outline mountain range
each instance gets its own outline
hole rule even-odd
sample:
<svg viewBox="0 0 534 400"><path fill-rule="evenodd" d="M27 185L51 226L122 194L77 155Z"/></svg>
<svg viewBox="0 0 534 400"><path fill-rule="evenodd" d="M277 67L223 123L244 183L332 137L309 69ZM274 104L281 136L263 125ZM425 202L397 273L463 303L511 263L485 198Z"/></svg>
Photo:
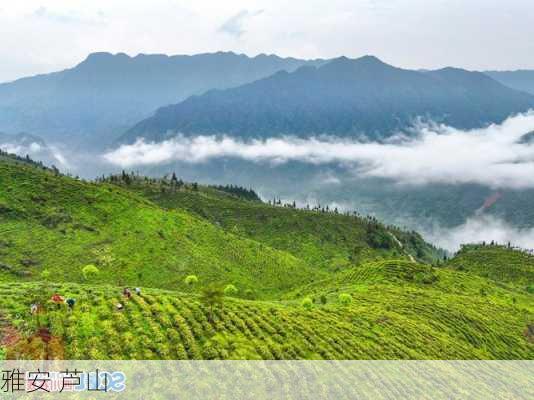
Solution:
<svg viewBox="0 0 534 400"><path fill-rule="evenodd" d="M461 127L472 127L502 120L505 115L522 111L533 105L533 96L518 91L534 93L533 71L493 72L479 73L450 68L434 71L411 71L389 66L371 55L354 60L343 57L332 60L306 60L268 55L248 56L227 52L192 55L138 55L134 57L122 54L101 53L92 53L81 63L64 71L24 78L11 82L0 84L0 130L11 134L23 131L35 134L50 142L81 143L86 147L106 147L123 135L123 141L130 141L139 135L152 139L164 138L168 131L186 133L229 133L244 136L261 136L289 133L299 135L324 132L341 135L379 137L412 124L416 117L429 118ZM496 81L513 89L505 88Z"/></svg>
<svg viewBox="0 0 534 400"><path fill-rule="evenodd" d="M534 70L517 70L515 71L485 71L484 73L489 76L493 79L500 82L505 85L511 88L529 93L534 94Z"/></svg>
<svg viewBox="0 0 534 400"><path fill-rule="evenodd" d="M164 55L138 55L132 58L125 54L93 53L75 67L59 72L20 79L13 82L0 84L0 130L12 133L23 131L31 132L43 137L64 141L75 141L84 136L96 144L109 142L137 122L150 115L160 106L178 102L190 96L216 88L222 89L241 85L270 75L280 70L291 71L305 64L321 64L321 60L308 61L269 55L259 55L253 58L233 53L220 53L170 56Z"/></svg>
<svg viewBox="0 0 534 400"><path fill-rule="evenodd" d="M290 135L305 137L323 134L345 137L365 136L371 139L380 139L408 129L420 118L460 128L469 129L501 122L513 113L523 112L534 106L534 96L508 88L482 73L450 68L433 71L414 71L393 67L372 56L366 56L358 59L338 58L319 66L303 66L293 72L281 71L273 75L239 87L223 90L212 90L200 96L193 96L180 103L160 108L153 116L138 123L123 136L122 141L131 143L140 137L153 141L160 141L178 133L192 136L200 134L226 134L245 138Z"/></svg>

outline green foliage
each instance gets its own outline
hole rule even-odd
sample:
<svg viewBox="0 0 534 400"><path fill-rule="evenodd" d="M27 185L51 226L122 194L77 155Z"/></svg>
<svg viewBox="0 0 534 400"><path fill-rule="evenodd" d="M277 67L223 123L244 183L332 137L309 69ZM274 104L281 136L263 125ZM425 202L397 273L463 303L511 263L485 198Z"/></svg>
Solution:
<svg viewBox="0 0 534 400"><path fill-rule="evenodd" d="M197 284L198 282L198 277L195 275L189 275L184 279L184 283L189 286L192 286Z"/></svg>
<svg viewBox="0 0 534 400"><path fill-rule="evenodd" d="M238 293L238 289L232 284L228 284L224 289L224 295L229 296L234 296Z"/></svg>
<svg viewBox="0 0 534 400"><path fill-rule="evenodd" d="M305 297L301 302L302 307L309 310L310 309L313 307L313 300L309 297Z"/></svg>
<svg viewBox="0 0 534 400"><path fill-rule="evenodd" d="M0 182L11 190L0 190L0 205L6 204L10 211L2 215L0 222L0 237L9 239L9 251L1 250L0 262L9 266L8 279L39 280L38 269L24 265L29 255L40 269L48 269L54 282L85 282L81 268L91 263L100 269L99 280L122 286L144 286L183 290L190 287L183 281L185 276L194 274L202 278L203 284L232 282L242 288L253 287L260 298L276 298L284 291L321 276L321 272L314 272L315 267L285 251L278 250L259 242L231 234L220 227L188 211L163 208L133 192L141 178L127 172L124 179L118 176L122 186L105 183L88 183L25 164L0 161ZM43 222L48 215L69 215L52 225ZM199 185L199 191L190 193L201 196L204 189ZM228 199L238 203L243 202L228 194Z"/></svg>
<svg viewBox="0 0 534 400"><path fill-rule="evenodd" d="M83 276L86 281L90 281L97 277L100 271L99 270L95 265L91 264L89 264L82 268L82 272Z"/></svg>
<svg viewBox="0 0 534 400"><path fill-rule="evenodd" d="M526 252L511 249L506 246L494 245L466 245L451 259L446 264L447 267L474 274L491 279L495 281L521 287L532 285L534 281L534 256Z"/></svg>
<svg viewBox="0 0 534 400"><path fill-rule="evenodd" d="M50 270L46 269L45 269L41 272L40 277L43 281L48 281L50 279L51 275L51 274Z"/></svg>
<svg viewBox="0 0 534 400"><path fill-rule="evenodd" d="M213 313L214 307L222 307L224 300L224 291L217 285L210 285L202 289L200 299L202 303L208 307L210 311L209 316L210 321L213 321Z"/></svg>
<svg viewBox="0 0 534 400"><path fill-rule="evenodd" d="M419 285L409 280L403 280L398 268L374 263L329 281L323 281L316 289L308 288L307 305L313 304L312 297L339 295L333 290L339 287L342 293L350 293L354 301L342 306L335 300L310 312L298 302L254 301L227 298L222 308L218 302L199 302L195 295L142 287L142 296L133 295L121 312L115 310L116 303L121 300L121 287L63 284L53 289L77 298L77 306L70 313L65 309L50 308L41 316L43 325L61 336L66 358L90 359L131 358L199 359L208 357L220 359L303 359L309 357L335 359L531 359L532 347L523 333L533 318L532 295L500 287L483 278L466 279L466 274L445 269L438 271L439 279L433 286ZM31 330L29 308L31 293L43 291L42 283L0 282L0 296L4 317L23 332ZM487 296L480 298L478 290L487 287ZM374 277L370 272L376 267L384 269ZM222 298L221 291L215 297Z"/></svg>
<svg viewBox="0 0 534 400"><path fill-rule="evenodd" d="M414 274L414 282L418 283L419 284L431 284L438 280L438 276L430 271L421 271L423 272L418 272Z"/></svg>
<svg viewBox="0 0 534 400"><path fill-rule="evenodd" d="M340 266L399 254L408 259L412 257L430 262L442 256L439 252L427 243L416 232L406 232L393 227L386 227L373 219L365 218L355 214L348 215L317 210L295 209L292 204L285 207L281 205L274 206L255 201L242 201L227 193L212 187L199 187L198 191L186 190L161 192L160 187L165 184L159 180L151 181L139 180L129 187L160 205L170 209L186 210L204 218L232 233L252 239L277 249L287 252L311 265L325 269L336 269Z"/></svg>
<svg viewBox="0 0 534 400"><path fill-rule="evenodd" d="M370 223L367 227L366 234L366 238L367 242L372 248L379 249L390 249L394 247L394 241L390 233L381 228L379 224Z"/></svg>
<svg viewBox="0 0 534 400"><path fill-rule="evenodd" d="M347 305L351 303L352 301L352 296L349 294L345 293L341 293L338 297L339 302L343 305Z"/></svg>
<svg viewBox="0 0 534 400"><path fill-rule="evenodd" d="M417 234L383 226L372 219L277 206L236 199L235 195L212 188L165 182L128 174L113 185L85 183L25 164L0 163L0 177L9 189L0 191L0 324L12 326L29 338L38 327L48 328L64 351L64 357L79 359L445 359L532 359L533 349L528 328L534 319L532 295L532 257L524 253L496 246L466 248L439 268L420 262L434 251ZM39 299L49 299L51 292L76 299L76 305L70 313L66 307L56 308ZM100 284L86 282L83 266L98 266ZM121 293L124 286L142 286L141 294L126 300ZM38 317L30 314L30 305L37 299L46 307ZM200 294L191 294L190 286L201 276L204 287ZM239 288L245 299L229 297L230 287ZM49 225L46 215L66 216ZM125 307L120 311L115 307L119 301ZM371 239L366 235L370 232L379 236ZM6 357L15 353L8 347ZM36 357L49 357L45 351Z"/></svg>
<svg viewBox="0 0 534 400"><path fill-rule="evenodd" d="M262 201L255 191L251 189L247 189L239 186L233 185L216 185L211 187L217 190L229 193L239 198L246 200L260 202Z"/></svg>

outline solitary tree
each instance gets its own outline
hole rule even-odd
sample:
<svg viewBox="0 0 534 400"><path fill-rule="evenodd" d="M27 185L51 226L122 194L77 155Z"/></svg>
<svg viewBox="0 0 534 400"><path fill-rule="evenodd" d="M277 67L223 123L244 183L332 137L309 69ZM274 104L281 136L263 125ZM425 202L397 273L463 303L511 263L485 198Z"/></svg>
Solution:
<svg viewBox="0 0 534 400"><path fill-rule="evenodd" d="M200 299L202 303L206 305L209 309L209 321L213 323L213 310L215 306L222 306L224 301L224 292L219 286L211 285L203 288Z"/></svg>
<svg viewBox="0 0 534 400"><path fill-rule="evenodd" d="M89 264L82 268L82 273L86 281L90 281L97 277L100 271L99 270L95 265Z"/></svg>
<svg viewBox="0 0 534 400"><path fill-rule="evenodd" d="M313 300L311 298L307 297L302 300L301 305L305 308L309 310L310 309L313 307Z"/></svg>
<svg viewBox="0 0 534 400"><path fill-rule="evenodd" d="M224 295L229 296L234 296L238 293L238 289L232 284L228 284L224 289Z"/></svg>
<svg viewBox="0 0 534 400"><path fill-rule="evenodd" d="M349 294L343 293L338 296L338 298L340 303L344 305L347 305L351 303L352 301L352 296Z"/></svg>
<svg viewBox="0 0 534 400"><path fill-rule="evenodd" d="M189 286L193 286L197 284L198 282L198 277L195 275L189 275L184 279L184 283Z"/></svg>

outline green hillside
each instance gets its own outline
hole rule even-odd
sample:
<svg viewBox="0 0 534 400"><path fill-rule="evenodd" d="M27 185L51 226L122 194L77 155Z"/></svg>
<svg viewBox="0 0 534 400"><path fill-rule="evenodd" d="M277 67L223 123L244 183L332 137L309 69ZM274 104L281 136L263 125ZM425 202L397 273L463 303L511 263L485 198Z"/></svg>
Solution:
<svg viewBox="0 0 534 400"><path fill-rule="evenodd" d="M534 347L525 333L532 322L533 310L531 298L524 294L508 292L481 278L470 280L466 274L439 270L437 284L413 282L409 276L415 264L406 262L391 263L387 265L369 265L328 284L302 288L294 300L275 302L248 301L226 297L223 304L215 307L213 321L209 316L209 307L195 295L144 288L140 296L135 295L128 301L121 293L121 288L72 284L49 287L41 284L13 283L0 285L5 312L25 337L6 351L9 358L49 358L60 357L82 359L132 358L139 359L395 359L531 359L534 355ZM73 313L49 303L44 314L31 317L28 312L31 302L55 292L77 299ZM301 302L302 296L311 296L316 302L306 307ZM340 293L351 296L352 301L345 305L340 302ZM115 308L120 301L125 307L122 312ZM483 297L478 292L483 286L487 292ZM326 304L321 303L320 294L326 295ZM48 337L48 344L42 339Z"/></svg>
<svg viewBox="0 0 534 400"><path fill-rule="evenodd" d="M488 244L484 245L467 245L462 247L455 257L448 261L447 266L454 269L467 272L491 279L497 282L517 285L523 287L531 287L534 292L534 255L528 253L523 251L518 251L505 246L497 245Z"/></svg>
<svg viewBox="0 0 534 400"><path fill-rule="evenodd" d="M125 180L121 175L105 179L107 181L136 192L167 209L177 209L186 210L206 219L230 232L264 243L274 248L288 252L312 265L335 271L339 270L366 260L391 257L413 259L431 262L441 257L441 253L422 239L420 235L414 232L407 232L391 226L386 227L375 220L366 218L356 214L342 214L334 211L297 209L293 204L281 204L275 206L257 201L247 201L217 189L203 186L178 183L174 185L169 179L149 179L141 177L129 176Z"/></svg>
<svg viewBox="0 0 534 400"><path fill-rule="evenodd" d="M376 220L357 216L263 204L249 191L181 184L127 175L92 183L66 177L25 160L1 156L0 163L0 358L135 359L534 359L534 296L528 288L534 266L527 254L502 247L467 247L444 266L431 266L440 252L424 242L418 234L382 225ZM54 293L77 300L72 311L50 301ZM122 296L124 287L141 287L141 295ZM95 276L84 275L83 268L93 264L99 272ZM186 283L188 275L195 275L199 281L191 285ZM41 305L35 314L30 312L32 303Z"/></svg>
<svg viewBox="0 0 534 400"><path fill-rule="evenodd" d="M88 183L65 177L21 163L0 162L0 276L4 279L39 280L42 272L48 270L52 281L83 282L82 267L94 263L100 270L98 281L111 284L144 286L174 289L185 289L184 277L195 273L204 282L236 283L241 287L271 296L303 282L317 279L323 273L289 254L248 239L238 237L182 210L166 211L140 196L112 185Z"/></svg>

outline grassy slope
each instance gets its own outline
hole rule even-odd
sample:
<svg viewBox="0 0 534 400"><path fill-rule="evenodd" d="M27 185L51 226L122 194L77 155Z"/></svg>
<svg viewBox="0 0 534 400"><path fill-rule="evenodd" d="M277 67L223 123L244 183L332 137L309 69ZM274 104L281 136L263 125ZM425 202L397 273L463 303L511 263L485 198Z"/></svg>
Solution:
<svg viewBox="0 0 534 400"><path fill-rule="evenodd" d="M0 323L16 327L25 338L7 349L8 357L125 358L338 358L342 359L447 358L534 359L534 347L524 333L534 321L532 295L522 288L498 284L469 270L458 271L410 262L404 248L378 249L368 245L362 220L272 207L255 203L237 202L230 196L203 187L199 193L184 190L182 198L173 194L167 210L132 192L107 184L88 184L20 164L0 162L0 262L13 268L0 273L0 311ZM227 298L223 309L217 308L214 322L208 321L208 311L195 294L143 288L143 295L126 302L116 285L134 285L181 289L183 277L190 272L200 276L202 286L211 279L224 283L236 283L241 291L252 286L265 299L283 296L283 301L255 301ZM81 286L80 266L96 261L102 271L100 282ZM54 291L78 299L73 314L45 302ZM37 282L39 270L49 268L60 286ZM29 305L36 301L46 305L46 312L37 319L29 314ZM46 346L35 333L38 327L48 328L54 339ZM345 306L338 303L339 293L351 294L353 302ZM316 301L309 311L299 303L307 295ZM195 208L198 214L220 224L221 228L183 210ZM349 249L360 243L357 258L350 259ZM124 312L114 311L118 301L126 303ZM405 258L398 261L382 259L395 254ZM241 236L263 239L263 244Z"/></svg>
<svg viewBox="0 0 534 400"><path fill-rule="evenodd" d="M494 280L501 283L505 283L525 287L534 285L534 256L527 253L510 249L504 246L492 245L469 245L464 247L445 265L460 271L464 271Z"/></svg>
<svg viewBox="0 0 534 400"><path fill-rule="evenodd" d="M39 323L50 329L54 339L48 347L38 338L23 341L7 351L10 358L62 357L83 359L124 358L147 359L161 358L182 359L259 359L479 359L533 359L534 345L526 340L524 332L533 310L525 295L511 294L480 278L461 290L465 276L459 273L440 272L442 283L448 289L408 283L400 285L385 281L381 283L358 280L339 289L353 295L353 302L346 306L340 305L329 293L327 305L316 304L308 311L295 302L261 302L227 298L223 307L216 308L213 322L209 322L207 309L194 295L151 289L143 290L141 297L135 296L127 301L120 294L120 288L105 286L88 287L75 284L64 284L60 287L46 288L41 284L0 284L0 293L5 303L4 307L21 331L35 332L38 320L28 315L29 305L36 295L57 291L76 298L78 302L73 314L49 304L47 313L40 316ZM476 295L478 286L485 286L489 293L483 298ZM121 312L114 310L117 302L125 302L125 310ZM448 288L450 282L458 286L454 289Z"/></svg>
<svg viewBox="0 0 534 400"><path fill-rule="evenodd" d="M184 209L205 218L231 232L259 241L277 249L289 252L313 265L333 271L367 260L381 258L407 258L411 256L426 261L433 261L439 253L433 247L424 242L418 234L376 224L375 233L385 240L385 245L381 246L369 241L369 221L361 217L301 210L288 207L274 206L259 202L239 200L228 194L211 188L201 187L196 192L187 188L173 191L164 185L165 191L161 190L162 182L149 183L142 180L133 182L127 187L137 192L168 209Z"/></svg>
<svg viewBox="0 0 534 400"><path fill-rule="evenodd" d="M0 267L0 275L7 279L38 279L41 271L47 268L52 274L51 280L82 282L81 267L94 262L101 270L100 281L112 284L123 284L167 288L184 288L183 279L187 274L196 273L203 283L211 281L236 284L242 290L248 288L270 295L321 276L321 271L312 272L311 268L293 256L248 239L240 238L182 210L166 211L137 195L112 185L99 185L81 182L22 164L0 162L0 262L10 270Z"/></svg>

